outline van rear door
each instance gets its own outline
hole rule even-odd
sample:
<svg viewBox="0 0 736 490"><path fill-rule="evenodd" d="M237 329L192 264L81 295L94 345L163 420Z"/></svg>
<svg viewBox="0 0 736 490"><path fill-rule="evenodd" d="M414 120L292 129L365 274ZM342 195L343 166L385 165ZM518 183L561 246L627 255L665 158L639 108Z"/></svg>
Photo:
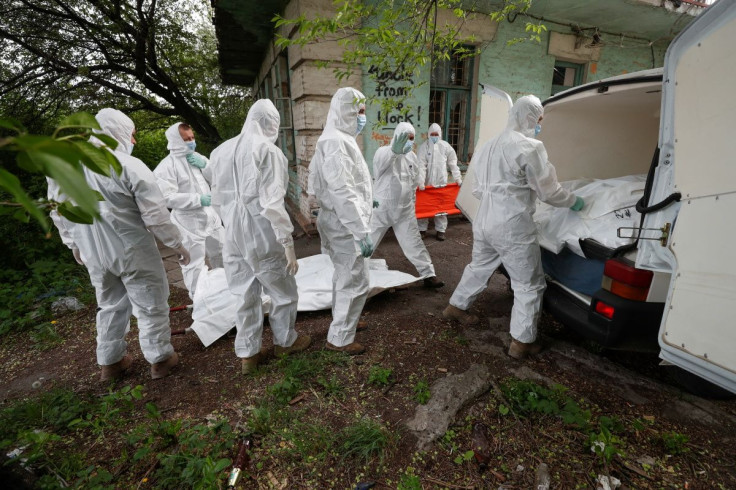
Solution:
<svg viewBox="0 0 736 490"><path fill-rule="evenodd" d="M736 63L736 0L720 0L702 14L674 40L666 53L660 135L660 156L649 205L657 204L673 193L681 193L681 201L647 215L643 226L648 229L662 229L666 234L663 246L660 241L644 240L640 242L637 267L673 273L659 336L661 358L731 391L736 392L736 242L736 137L734 132ZM651 235L653 231L644 231L642 236Z"/></svg>
<svg viewBox="0 0 736 490"><path fill-rule="evenodd" d="M479 153L483 145L505 129L508 119L508 115L512 105L512 100L507 93L493 86L482 84L483 94L481 100L481 111L478 137L474 155ZM472 222L477 212L479 201L471 194L475 181L473 165L471 160L456 200L456 207Z"/></svg>

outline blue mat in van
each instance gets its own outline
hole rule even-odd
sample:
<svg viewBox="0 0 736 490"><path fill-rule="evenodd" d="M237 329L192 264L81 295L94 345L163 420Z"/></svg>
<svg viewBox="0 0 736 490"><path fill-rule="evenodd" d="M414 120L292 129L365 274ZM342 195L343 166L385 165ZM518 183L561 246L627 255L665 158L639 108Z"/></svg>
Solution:
<svg viewBox="0 0 736 490"><path fill-rule="evenodd" d="M601 283L605 261L603 260L582 257L565 248L557 255L543 248L542 249L542 265L545 272L555 280L569 288L589 296L591 296L601 288Z"/></svg>

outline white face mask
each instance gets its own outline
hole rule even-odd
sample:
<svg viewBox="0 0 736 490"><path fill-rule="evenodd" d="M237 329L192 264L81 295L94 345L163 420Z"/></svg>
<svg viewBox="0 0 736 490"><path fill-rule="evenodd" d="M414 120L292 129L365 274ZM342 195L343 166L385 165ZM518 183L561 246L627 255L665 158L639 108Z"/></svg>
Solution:
<svg viewBox="0 0 736 490"><path fill-rule="evenodd" d="M437 144L439 140L439 136L430 136L430 139L433 144Z"/></svg>
<svg viewBox="0 0 736 490"><path fill-rule="evenodd" d="M367 121L365 114L358 114L357 117L357 128L356 135L360 133L365 126Z"/></svg>
<svg viewBox="0 0 736 490"><path fill-rule="evenodd" d="M196 147L196 141L193 140L191 141L184 142L187 147L189 153L193 153L195 151Z"/></svg>
<svg viewBox="0 0 736 490"><path fill-rule="evenodd" d="M534 133L535 137L541 132L542 128L540 124L536 124L535 128L534 129Z"/></svg>
<svg viewBox="0 0 736 490"><path fill-rule="evenodd" d="M132 154L135 144L131 143L127 148L127 152L130 156Z"/></svg>

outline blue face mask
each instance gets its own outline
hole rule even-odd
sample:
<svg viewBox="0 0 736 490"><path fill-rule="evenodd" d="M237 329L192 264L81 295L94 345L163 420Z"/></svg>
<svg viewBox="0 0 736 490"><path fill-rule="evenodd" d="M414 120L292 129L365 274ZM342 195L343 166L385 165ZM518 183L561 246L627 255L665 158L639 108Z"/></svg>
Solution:
<svg viewBox="0 0 736 490"><path fill-rule="evenodd" d="M430 136L430 139L433 144L437 144L439 140L439 136Z"/></svg>
<svg viewBox="0 0 736 490"><path fill-rule="evenodd" d="M536 124L535 129L534 127L535 137L541 132L542 128L540 124Z"/></svg>
<svg viewBox="0 0 736 490"><path fill-rule="evenodd" d="M356 135L360 133L365 126L367 121L366 115L362 114L358 114L357 117L357 128Z"/></svg>
<svg viewBox="0 0 736 490"><path fill-rule="evenodd" d="M411 151L413 147L413 140L408 140L405 145L404 150L404 154L405 154Z"/></svg>
<svg viewBox="0 0 736 490"><path fill-rule="evenodd" d="M193 140L191 141L184 142L187 147L189 152L192 153L195 151L196 147L196 141Z"/></svg>

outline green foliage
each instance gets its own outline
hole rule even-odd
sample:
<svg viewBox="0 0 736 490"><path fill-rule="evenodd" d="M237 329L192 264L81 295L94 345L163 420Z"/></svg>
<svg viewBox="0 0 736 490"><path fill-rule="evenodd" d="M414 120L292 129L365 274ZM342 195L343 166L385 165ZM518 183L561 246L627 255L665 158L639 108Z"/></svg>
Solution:
<svg viewBox="0 0 736 490"><path fill-rule="evenodd" d="M470 461L474 458L475 454L473 450L469 450L465 452L458 455L453 461L456 464L461 465Z"/></svg>
<svg viewBox="0 0 736 490"><path fill-rule="evenodd" d="M426 380L421 380L415 384L413 388L414 398L418 403L423 405L427 403L431 397L431 392L428 384Z"/></svg>
<svg viewBox="0 0 736 490"><path fill-rule="evenodd" d="M317 383L322 387L325 394L330 397L340 398L344 398L344 386L340 382L335 373L329 380L325 377L321 376L317 379Z"/></svg>
<svg viewBox="0 0 736 490"><path fill-rule="evenodd" d="M610 429L605 425L601 424L597 433L594 432L589 434L588 444L589 444L591 452L599 456L605 464L609 464L616 455L623 455L624 453L621 447L623 442L619 437L612 433Z"/></svg>
<svg viewBox="0 0 736 490"><path fill-rule="evenodd" d="M591 416L590 410L582 410L576 402L566 394L567 389L560 385L555 385L552 390L539 385L531 381L512 379L501 385L501 390L511 405L510 409L517 413L524 415L532 413L559 416L564 422L584 429L588 426ZM499 410L503 415L508 408L500 405Z"/></svg>
<svg viewBox="0 0 736 490"><path fill-rule="evenodd" d="M661 439L667 453L674 455L682 454L690 450L685 446L689 440L689 437L680 433L672 431L673 432L666 432L661 434Z"/></svg>
<svg viewBox="0 0 736 490"><path fill-rule="evenodd" d="M89 188L84 175L84 167L102 175L110 176L113 171L119 173L122 169L116 157L105 147L97 147L87 142L93 130L101 128L94 117L86 113L77 113L66 118L59 123L51 136L30 135L22 124L12 119L0 119L0 126L9 131L10 135L0 139L0 150L9 150L15 152L17 166L27 172L44 175L53 179L59 184L61 194L53 200L46 200L36 203L22 186L17 176L4 169L0 169L0 187L11 195L14 201L18 204L47 231L50 227L42 208L54 209L71 221L79 223L92 223L93 218L99 217L98 207L99 193ZM113 139L103 141L111 148L115 148L117 144ZM26 220L25 215L17 215L17 219ZM71 201L63 201L67 197Z"/></svg>
<svg viewBox="0 0 736 490"><path fill-rule="evenodd" d="M408 467L405 472L401 476L399 482L397 486L397 490L422 490L421 480L418 475L415 474L414 468Z"/></svg>
<svg viewBox="0 0 736 490"><path fill-rule="evenodd" d="M368 384L379 386L387 386L390 384L391 376L393 372L391 369L380 367L382 366L372 366L369 375L368 380Z"/></svg>
<svg viewBox="0 0 736 490"><path fill-rule="evenodd" d="M153 129L149 130L141 130L137 132L135 136L136 142L132 155L145 163L149 168L154 169L169 153L167 148L168 142L165 135L165 129Z"/></svg>
<svg viewBox="0 0 736 490"><path fill-rule="evenodd" d="M349 458L353 458L366 463L374 458L378 457L381 462L388 447L394 443L394 437L385 427L375 420L368 418L360 418L356 423L344 428L341 432L340 437L342 441L340 445L340 449L343 455L343 459Z"/></svg>

